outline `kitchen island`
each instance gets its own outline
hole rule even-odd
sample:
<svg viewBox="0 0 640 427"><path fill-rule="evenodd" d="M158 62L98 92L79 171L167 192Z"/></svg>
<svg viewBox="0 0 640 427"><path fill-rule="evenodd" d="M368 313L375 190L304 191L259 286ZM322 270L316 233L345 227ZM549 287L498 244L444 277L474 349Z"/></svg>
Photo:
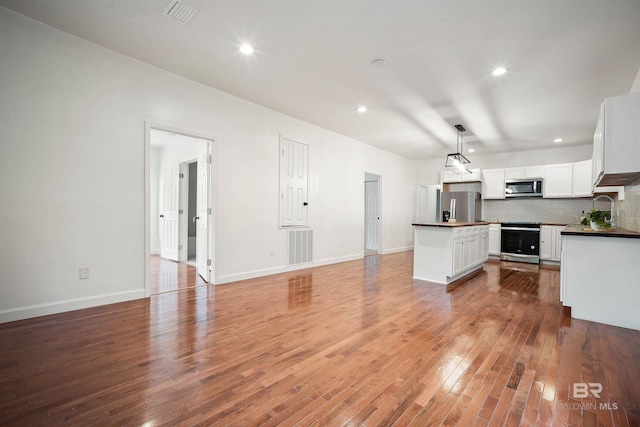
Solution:
<svg viewBox="0 0 640 427"><path fill-rule="evenodd" d="M562 241L561 281L560 298L564 306L571 307L571 317L617 326L640 330L640 233L619 228L598 231L579 227L567 227L561 231Z"/></svg>
<svg viewBox="0 0 640 427"><path fill-rule="evenodd" d="M425 280L442 284L449 284L481 268L488 257L488 247L489 225L485 222L477 222L455 223L449 222L447 223L414 223L414 264L413 275L415 279Z"/></svg>

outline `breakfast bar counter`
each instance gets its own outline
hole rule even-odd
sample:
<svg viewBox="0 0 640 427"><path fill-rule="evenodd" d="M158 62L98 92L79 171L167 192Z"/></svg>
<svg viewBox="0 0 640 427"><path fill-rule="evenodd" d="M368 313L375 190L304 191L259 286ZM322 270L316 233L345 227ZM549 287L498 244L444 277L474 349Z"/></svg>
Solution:
<svg viewBox="0 0 640 427"><path fill-rule="evenodd" d="M586 230L580 227L567 227L561 231L562 241L561 282L561 300L564 306L571 307L571 315L575 318L640 330L640 233L617 228L610 230Z"/></svg>

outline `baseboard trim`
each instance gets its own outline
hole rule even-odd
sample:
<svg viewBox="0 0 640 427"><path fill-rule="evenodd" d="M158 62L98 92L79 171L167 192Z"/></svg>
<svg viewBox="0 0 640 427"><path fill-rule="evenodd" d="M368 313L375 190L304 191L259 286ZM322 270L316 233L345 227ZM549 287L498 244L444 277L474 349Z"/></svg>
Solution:
<svg viewBox="0 0 640 427"><path fill-rule="evenodd" d="M257 270L241 273L219 276L215 283L218 284L223 284L260 277L289 272L327 265L350 261L364 258L364 253L360 253L341 257L331 258L306 263L288 266L282 266L265 269Z"/></svg>
<svg viewBox="0 0 640 427"><path fill-rule="evenodd" d="M413 250L415 248L412 246L404 246L406 247L402 247L386 249L382 250L382 254L388 254L400 252L409 251Z"/></svg>
<svg viewBox="0 0 640 427"><path fill-rule="evenodd" d="M121 302L138 299L145 298L145 289L137 289L139 290L127 291L76 299L22 307L0 311L0 323L3 323L70 311Z"/></svg>

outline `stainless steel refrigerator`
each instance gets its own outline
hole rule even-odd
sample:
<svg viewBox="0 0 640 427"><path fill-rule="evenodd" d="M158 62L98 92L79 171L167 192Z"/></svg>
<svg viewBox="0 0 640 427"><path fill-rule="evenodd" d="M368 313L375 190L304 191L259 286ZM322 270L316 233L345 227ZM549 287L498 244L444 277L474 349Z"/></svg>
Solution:
<svg viewBox="0 0 640 427"><path fill-rule="evenodd" d="M447 216L451 219L455 218L457 222L473 222L482 220L482 202L480 192L464 191L456 192L442 192L440 203L440 216L439 221L444 222Z"/></svg>

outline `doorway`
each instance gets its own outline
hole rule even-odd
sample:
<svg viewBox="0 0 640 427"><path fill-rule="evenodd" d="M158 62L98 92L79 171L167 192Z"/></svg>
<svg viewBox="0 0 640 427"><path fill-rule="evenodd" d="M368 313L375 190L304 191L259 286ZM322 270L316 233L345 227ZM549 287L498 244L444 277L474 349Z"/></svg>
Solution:
<svg viewBox="0 0 640 427"><path fill-rule="evenodd" d="M364 233L364 252L365 256L376 255L380 253L381 246L380 241L380 198L380 188L381 176L369 173L365 173L364 186L365 204L364 209L365 215L364 222L365 226Z"/></svg>
<svg viewBox="0 0 640 427"><path fill-rule="evenodd" d="M212 162L213 139L182 130L147 124L146 129L147 146L145 184L145 233L146 248L145 295L179 290L212 283L214 267L213 232Z"/></svg>

